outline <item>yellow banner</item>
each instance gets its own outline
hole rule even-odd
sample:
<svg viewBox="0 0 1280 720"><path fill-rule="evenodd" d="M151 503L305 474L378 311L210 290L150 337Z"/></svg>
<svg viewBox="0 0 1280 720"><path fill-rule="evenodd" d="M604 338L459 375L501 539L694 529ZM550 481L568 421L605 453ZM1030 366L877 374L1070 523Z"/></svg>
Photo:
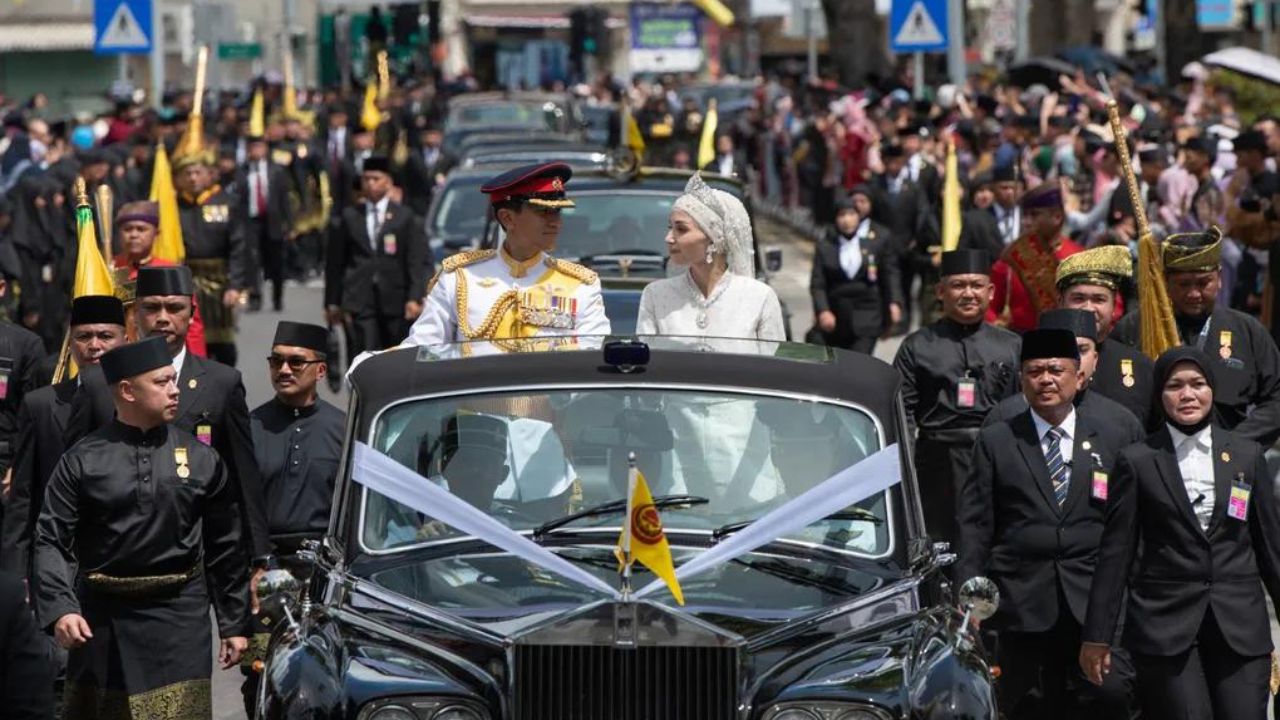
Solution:
<svg viewBox="0 0 1280 720"><path fill-rule="evenodd" d="M657 509L654 505L650 491L642 474L633 468L631 472L632 493L628 507L629 515L618 543L618 556L625 563L639 561L665 582L678 604L684 605L683 594L676 576L670 550Z"/></svg>
<svg viewBox="0 0 1280 720"><path fill-rule="evenodd" d="M185 260L185 247L180 222L176 192L174 187L170 163L163 143L158 143L156 152L149 198L159 206L159 226L152 252L154 258L180 263Z"/></svg>

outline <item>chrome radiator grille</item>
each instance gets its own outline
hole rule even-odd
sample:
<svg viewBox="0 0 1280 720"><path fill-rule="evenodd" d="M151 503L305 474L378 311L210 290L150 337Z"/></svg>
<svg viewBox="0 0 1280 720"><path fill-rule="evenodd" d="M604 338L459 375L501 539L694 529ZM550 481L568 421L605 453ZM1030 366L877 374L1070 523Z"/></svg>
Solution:
<svg viewBox="0 0 1280 720"><path fill-rule="evenodd" d="M734 648L645 646L629 649L610 646L533 645L515 648L515 715L518 720L731 720L736 717L738 674L737 652Z"/></svg>

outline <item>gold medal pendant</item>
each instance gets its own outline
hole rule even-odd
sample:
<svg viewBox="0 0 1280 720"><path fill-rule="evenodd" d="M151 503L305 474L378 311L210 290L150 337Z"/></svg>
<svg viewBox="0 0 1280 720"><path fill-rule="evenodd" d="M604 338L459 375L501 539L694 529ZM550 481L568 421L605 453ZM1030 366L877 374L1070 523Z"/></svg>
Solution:
<svg viewBox="0 0 1280 720"><path fill-rule="evenodd" d="M1233 353L1232 348L1232 331L1225 330L1220 332L1219 341L1220 346L1219 353L1221 358L1225 360L1231 358Z"/></svg>
<svg viewBox="0 0 1280 720"><path fill-rule="evenodd" d="M1127 375L1122 378L1122 383L1125 387L1130 388L1134 387L1136 383L1135 378L1131 375Z"/></svg>
<svg viewBox="0 0 1280 720"><path fill-rule="evenodd" d="M177 467L176 473L178 477L185 480L190 477L190 472L188 466L184 465L181 465Z"/></svg>

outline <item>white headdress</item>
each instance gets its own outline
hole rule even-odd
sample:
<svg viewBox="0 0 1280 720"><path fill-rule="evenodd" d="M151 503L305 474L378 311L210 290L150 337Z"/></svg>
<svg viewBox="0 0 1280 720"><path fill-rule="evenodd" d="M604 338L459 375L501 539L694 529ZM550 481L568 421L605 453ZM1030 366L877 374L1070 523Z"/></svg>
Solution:
<svg viewBox="0 0 1280 720"><path fill-rule="evenodd" d="M684 211L690 215L710 241L712 253L725 254L729 273L750 277L755 277L754 244L749 216L742 202L729 193L709 187L696 172L688 182L683 194L673 203L673 210Z"/></svg>

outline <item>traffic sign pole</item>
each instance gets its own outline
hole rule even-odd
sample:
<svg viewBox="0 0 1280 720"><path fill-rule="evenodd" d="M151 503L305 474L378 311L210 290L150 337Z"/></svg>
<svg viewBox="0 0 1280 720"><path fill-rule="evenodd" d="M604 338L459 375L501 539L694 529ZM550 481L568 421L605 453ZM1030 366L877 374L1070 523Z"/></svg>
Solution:
<svg viewBox="0 0 1280 720"><path fill-rule="evenodd" d="M160 110L163 106L163 97L165 81L164 54L164 43L163 32L153 32L152 37L150 63L151 61L151 99L153 108ZM160 16L160 0L150 0L152 4L152 20L160 20L159 27L163 28L163 22Z"/></svg>
<svg viewBox="0 0 1280 720"><path fill-rule="evenodd" d="M950 82L958 87L962 86L965 80L966 70L964 31L964 0L948 0L948 27L947 31L949 40L947 55L947 65Z"/></svg>
<svg viewBox="0 0 1280 720"><path fill-rule="evenodd" d="M913 66L914 86L913 95L916 100L925 98L925 70L924 53L921 51L916 51L913 55Z"/></svg>

